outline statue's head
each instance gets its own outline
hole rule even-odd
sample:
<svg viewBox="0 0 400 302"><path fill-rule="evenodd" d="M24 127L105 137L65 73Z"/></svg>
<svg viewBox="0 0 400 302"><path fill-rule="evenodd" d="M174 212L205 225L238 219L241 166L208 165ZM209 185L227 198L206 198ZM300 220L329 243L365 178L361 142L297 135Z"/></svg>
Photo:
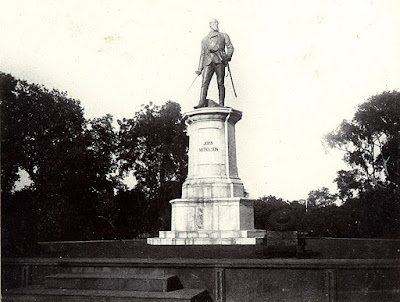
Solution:
<svg viewBox="0 0 400 302"><path fill-rule="evenodd" d="M214 18L210 20L209 23L210 28L215 31L219 31L218 25L219 23L217 19Z"/></svg>

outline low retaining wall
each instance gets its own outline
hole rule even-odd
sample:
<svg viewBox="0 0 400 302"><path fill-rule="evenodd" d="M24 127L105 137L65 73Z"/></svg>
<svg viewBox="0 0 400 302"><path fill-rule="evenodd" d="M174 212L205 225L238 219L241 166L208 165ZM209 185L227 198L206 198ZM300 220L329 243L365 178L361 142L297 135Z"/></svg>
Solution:
<svg viewBox="0 0 400 302"><path fill-rule="evenodd" d="M9 288L31 284L42 284L45 276L57 273L101 273L177 275L185 288L203 288L208 290L214 301L220 302L227 301L333 301L400 301L400 259L394 259L186 259L106 258L71 258L67 259L41 258L31 258L29 259L4 259L2 265L2 286L4 292Z"/></svg>
<svg viewBox="0 0 400 302"><path fill-rule="evenodd" d="M386 239L375 239L353 238L314 238L310 237L305 239L306 245L306 249L313 251L316 258L333 259L386 259L395 258L400 259L400 240Z"/></svg>
<svg viewBox="0 0 400 302"><path fill-rule="evenodd" d="M198 259L207 258L227 258L231 259L240 258L246 259L251 258L268 258L265 249L266 246L260 245L250 246L228 246L224 245L206 246L153 246L147 245L145 239L134 240L84 241L44 242L40 243L43 252L41 256L48 257L86 257L123 258L194 258ZM306 251L312 252L310 257L321 259L391 259L395 258L400 259L400 240L339 238L313 238L309 237L304 239Z"/></svg>

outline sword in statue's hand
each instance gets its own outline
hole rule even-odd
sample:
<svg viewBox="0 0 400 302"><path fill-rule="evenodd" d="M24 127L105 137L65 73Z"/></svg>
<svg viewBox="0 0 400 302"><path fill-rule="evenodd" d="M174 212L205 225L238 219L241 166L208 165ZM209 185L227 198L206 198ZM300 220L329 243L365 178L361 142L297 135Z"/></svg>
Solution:
<svg viewBox="0 0 400 302"><path fill-rule="evenodd" d="M227 60L226 62L228 69L228 70L230 77L233 89L235 97L237 98L237 96L233 80L230 68L229 62Z"/></svg>
<svg viewBox="0 0 400 302"><path fill-rule="evenodd" d="M201 73L200 71L199 74L196 70L196 76L191 84L188 89L187 92L190 90L194 83Z"/></svg>

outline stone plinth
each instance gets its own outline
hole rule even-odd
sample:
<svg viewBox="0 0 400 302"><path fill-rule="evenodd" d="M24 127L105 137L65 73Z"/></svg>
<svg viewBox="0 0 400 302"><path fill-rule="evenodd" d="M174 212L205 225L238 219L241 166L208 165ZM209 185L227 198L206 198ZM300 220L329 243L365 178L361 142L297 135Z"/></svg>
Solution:
<svg viewBox="0 0 400 302"><path fill-rule="evenodd" d="M243 117L241 112L230 108L220 107L213 107L211 108L202 108L186 113L186 123L188 127L189 143L189 155L188 176L182 187L182 198L218 198L243 197L244 193L243 184L238 175L236 156L235 124Z"/></svg>
<svg viewBox="0 0 400 302"><path fill-rule="evenodd" d="M253 200L244 198L244 186L238 174L236 155L235 124L242 118L242 113L231 108L221 107L208 107L194 110L185 114L186 122L189 138L189 152L188 175L182 187L182 198L171 200L172 214L171 231L161 231L158 238L148 238L148 244L161 245L211 245L256 244L262 240L266 232L262 230L254 230L254 215Z"/></svg>

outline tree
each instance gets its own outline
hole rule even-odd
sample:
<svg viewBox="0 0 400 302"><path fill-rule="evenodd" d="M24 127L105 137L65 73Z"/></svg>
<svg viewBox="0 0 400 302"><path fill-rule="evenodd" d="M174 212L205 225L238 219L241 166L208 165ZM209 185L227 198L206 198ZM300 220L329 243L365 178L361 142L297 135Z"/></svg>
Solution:
<svg viewBox="0 0 400 302"><path fill-rule="evenodd" d="M332 204L321 207L312 207L305 213L303 221L303 225L304 229L308 234L309 236L318 237L348 237L348 229L349 213L347 208L335 206L337 205Z"/></svg>
<svg viewBox="0 0 400 302"><path fill-rule="evenodd" d="M343 170L339 171L336 180L339 190L339 197L345 202L342 207L348 215L347 223L348 227L348 235L354 237L365 237L398 238L400 231L400 99L400 93L396 91L386 91L381 94L370 97L367 101L359 106L352 121L344 120L337 129L326 135L324 140L329 147L343 150L345 154L344 159L353 169L347 171Z"/></svg>
<svg viewBox="0 0 400 302"><path fill-rule="evenodd" d="M381 238L399 238L400 234L400 193L398 190L394 190L383 188L379 188L366 192L361 192L357 198L348 199L342 207L348 213L347 224L347 236L352 237Z"/></svg>
<svg viewBox="0 0 400 302"><path fill-rule="evenodd" d="M31 233L36 235L42 240L93 239L104 235L98 225L105 222L108 228L104 233L110 236L113 223L111 217L107 216L113 206L114 189L120 186L119 178L112 175L116 173L117 166L115 151L117 144L117 136L113 129L111 116L86 121L79 101L69 98L66 93L54 89L50 91L42 86L15 79L11 75L0 73L1 111L1 173L2 209L2 219L12 212L19 221L31 221ZM32 183L25 193L15 192L15 182L19 179L19 170L24 170L28 173ZM29 213L17 211L24 202L26 208L33 209ZM13 229L6 226L2 233L15 234ZM7 238L19 237L11 235ZM23 213L31 216L26 218Z"/></svg>
<svg viewBox="0 0 400 302"><path fill-rule="evenodd" d="M67 98L66 94L55 90L49 91L44 87L14 79L11 75L1 74L1 115L2 171L2 193L11 193L18 178L17 172L19 168L26 170L34 182L40 181L46 167L51 168L45 163L52 160L58 151L65 153L74 142L82 133L84 125L83 111L78 101ZM57 164L52 168L57 170Z"/></svg>
<svg viewBox="0 0 400 302"><path fill-rule="evenodd" d="M331 132L325 136L324 141L328 147L342 149L345 153L344 160L352 167L352 171L339 171L339 175L337 179L342 198L351 197L353 194L352 190L359 191L364 191L371 188L392 186L397 188L400 184L399 166L400 124L400 93L396 91L386 91L381 94L370 97L367 101L359 106L354 118L350 121L344 120L337 129Z"/></svg>
<svg viewBox="0 0 400 302"><path fill-rule="evenodd" d="M322 188L317 190L313 190L308 193L308 196L307 201L308 207L324 207L332 205L336 201L337 197L335 194L330 193L328 188L324 187Z"/></svg>
<svg viewBox="0 0 400 302"><path fill-rule="evenodd" d="M147 223L154 230L169 227L170 209L169 200L179 197L181 193L181 186L187 176L187 160L188 138L185 132L185 126L179 104L170 101L161 107L151 104L145 106L130 119L124 119L118 122L120 126L119 137L120 142L118 156L121 166L120 173L125 174L132 170L137 181L137 189L143 192L147 201Z"/></svg>
<svg viewBox="0 0 400 302"><path fill-rule="evenodd" d="M339 190L339 192L338 197L343 201L347 200L355 196L357 192L359 192L362 188L362 182L363 184L361 173L356 169L354 170L347 171L345 170L341 170L337 172L337 177L335 181Z"/></svg>
<svg viewBox="0 0 400 302"><path fill-rule="evenodd" d="M147 210L148 212L147 204L145 196L141 191L136 188L129 190L120 190L115 198L115 203L116 205L115 210L115 215L117 218L115 221L115 225L118 231L117 239L135 238L146 236L150 228L147 223L146 218L148 215Z"/></svg>

